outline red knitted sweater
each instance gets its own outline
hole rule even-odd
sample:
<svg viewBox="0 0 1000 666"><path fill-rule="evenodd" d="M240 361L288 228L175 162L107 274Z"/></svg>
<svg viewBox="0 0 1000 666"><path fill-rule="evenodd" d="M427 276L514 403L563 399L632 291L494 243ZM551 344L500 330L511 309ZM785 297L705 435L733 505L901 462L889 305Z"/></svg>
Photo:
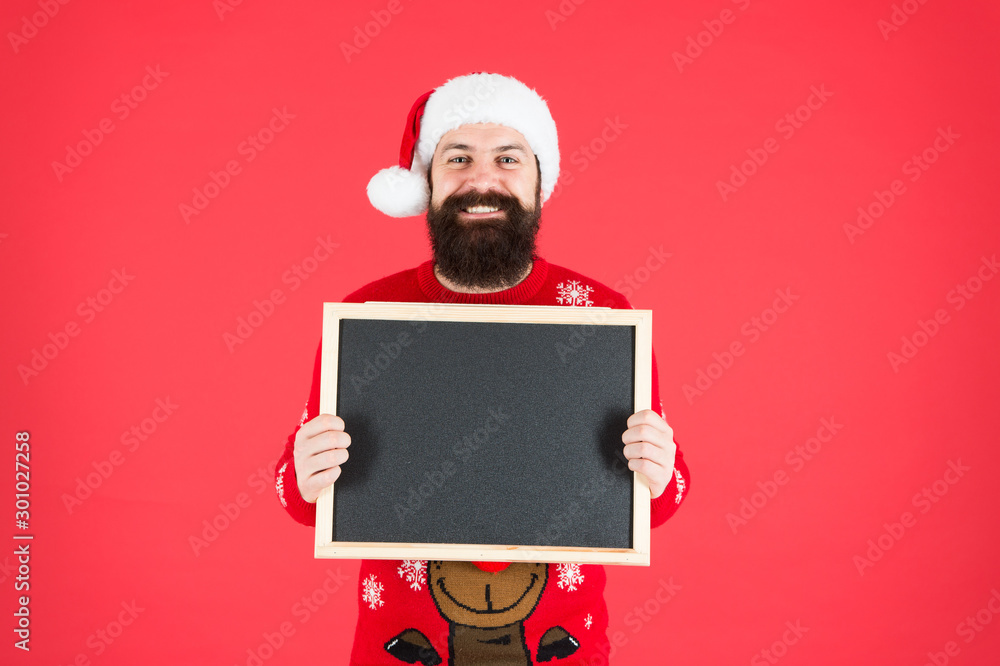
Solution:
<svg viewBox="0 0 1000 666"><path fill-rule="evenodd" d="M444 598L431 592L427 579L435 580L434 562L365 560L361 564L358 592L359 616L351 658L351 665L422 663L534 663L544 661L559 664L595 663L591 658L608 654L608 615L603 595L606 579L604 566L567 564L529 565L546 568L541 579L542 591L530 614L514 630L488 637L461 633L468 629L449 621L442 613ZM375 301L584 306L632 308L623 295L587 277L537 258L528 277L510 290L484 294L454 293L440 284L434 274L432 260L369 284L347 296L345 302ZM280 502L295 520L309 526L315 525L316 504L307 503L298 492L293 457L295 429L289 437L276 468L276 489ZM688 492L688 469L678 448L673 477L663 494L651 502L651 527L659 526L675 512ZM312 387L299 426L318 415L320 376L320 356L317 352ZM465 564L466 569L450 578L475 584L479 577L501 576ZM654 354L652 369L652 405L662 413ZM512 650L522 656L512 660L485 656L494 648L510 655ZM478 652L461 654L470 641L480 646ZM516 576L516 566L510 566L508 577Z"/></svg>

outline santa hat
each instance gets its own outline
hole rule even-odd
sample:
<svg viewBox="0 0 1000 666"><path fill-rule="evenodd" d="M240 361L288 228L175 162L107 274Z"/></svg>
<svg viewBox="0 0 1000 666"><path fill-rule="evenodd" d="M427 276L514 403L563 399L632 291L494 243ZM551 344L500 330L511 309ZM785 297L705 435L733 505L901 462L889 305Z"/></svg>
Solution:
<svg viewBox="0 0 1000 666"><path fill-rule="evenodd" d="M399 165L380 170L370 181L367 188L369 200L376 209L392 217L416 216L427 210L430 195L427 180L427 170L439 141L444 134L465 124L494 123L516 130L522 134L539 161L541 176L540 188L541 202L545 202L554 190L559 172L559 154L556 127L547 105L539 94L514 78L495 74L476 73L452 79L436 89L421 96L410 110L401 146Z"/></svg>

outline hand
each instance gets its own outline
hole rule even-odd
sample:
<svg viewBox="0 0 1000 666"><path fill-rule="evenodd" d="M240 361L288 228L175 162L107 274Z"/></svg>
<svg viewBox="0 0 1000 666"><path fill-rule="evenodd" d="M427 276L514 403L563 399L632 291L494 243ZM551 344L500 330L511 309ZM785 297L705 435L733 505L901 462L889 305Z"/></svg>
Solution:
<svg viewBox="0 0 1000 666"><path fill-rule="evenodd" d="M673 441L673 430L659 414L652 410L646 409L629 416L627 423L628 428L622 435L625 457L629 460L628 465L629 469L638 472L644 476L649 486L652 498L657 498L662 494L673 476L676 445Z"/></svg>
<svg viewBox="0 0 1000 666"><path fill-rule="evenodd" d="M302 425L296 434L293 454L298 487L301 496L309 503L315 503L323 489L330 486L339 478L341 471L340 467L348 458L347 448L352 440L344 430L345 426L344 421L338 416L327 414L321 414Z"/></svg>

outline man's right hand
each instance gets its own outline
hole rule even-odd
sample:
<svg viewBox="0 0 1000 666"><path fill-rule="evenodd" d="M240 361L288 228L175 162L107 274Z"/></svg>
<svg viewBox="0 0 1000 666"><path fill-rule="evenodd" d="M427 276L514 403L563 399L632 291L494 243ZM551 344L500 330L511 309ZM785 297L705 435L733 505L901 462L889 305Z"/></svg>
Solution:
<svg viewBox="0 0 1000 666"><path fill-rule="evenodd" d="M294 445L294 461L299 493L308 503L315 503L323 489L331 485L339 478L341 471L340 467L348 458L347 448L350 444L350 436L344 431L345 427L344 421L338 416L327 414L321 414L302 425L296 434Z"/></svg>

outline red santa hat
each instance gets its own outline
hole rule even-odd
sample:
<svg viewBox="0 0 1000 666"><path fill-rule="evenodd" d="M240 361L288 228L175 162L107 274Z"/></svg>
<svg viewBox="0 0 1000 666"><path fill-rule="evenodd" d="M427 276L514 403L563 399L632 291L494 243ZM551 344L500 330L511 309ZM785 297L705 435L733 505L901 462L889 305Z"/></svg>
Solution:
<svg viewBox="0 0 1000 666"><path fill-rule="evenodd" d="M444 134L463 125L477 123L495 123L516 130L522 134L539 160L541 176L541 202L545 202L554 190L559 173L559 153L556 126L546 103L539 94L514 78L495 74L476 73L451 79L437 89L420 96L410 111L401 146L399 165L380 170L370 181L367 188L369 200L376 209L392 217L416 216L427 210L430 195L427 182L427 170L439 141Z"/></svg>

